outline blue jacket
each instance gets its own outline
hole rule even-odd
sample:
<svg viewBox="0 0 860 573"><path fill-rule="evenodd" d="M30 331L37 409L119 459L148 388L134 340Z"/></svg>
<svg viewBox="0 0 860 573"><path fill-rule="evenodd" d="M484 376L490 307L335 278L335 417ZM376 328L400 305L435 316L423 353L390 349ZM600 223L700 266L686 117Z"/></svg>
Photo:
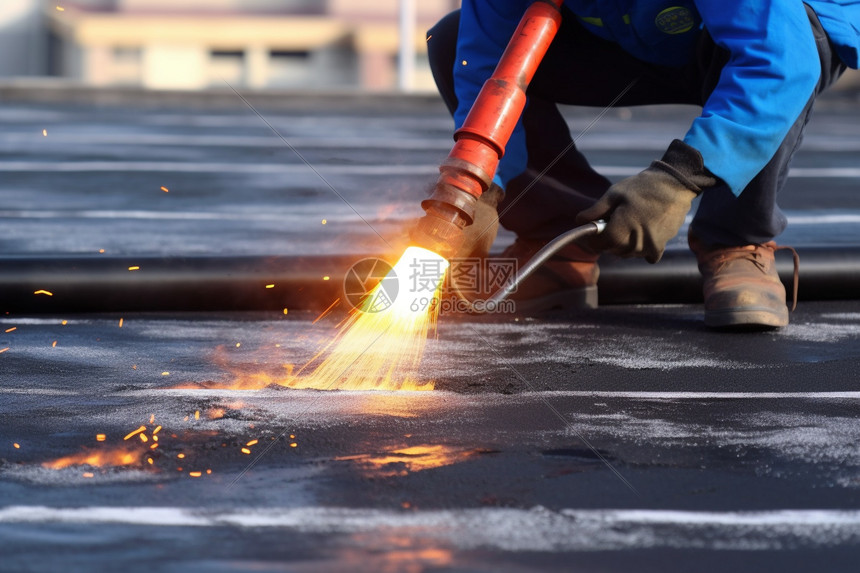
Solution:
<svg viewBox="0 0 860 573"><path fill-rule="evenodd" d="M717 45L728 50L731 56L716 87L683 139L702 153L706 167L728 184L737 196L772 157L811 96L820 76L819 58L803 1L791 0L565 0L565 4L591 33L616 43L636 58L664 66L684 66L701 28L706 28ZM454 77L459 106L453 119L459 129L486 79L491 75L530 0L463 0ZM840 58L849 66L857 69L860 58L860 0L805 0L814 9ZM525 169L527 158L524 132L520 123L510 139L494 180L502 186Z"/></svg>

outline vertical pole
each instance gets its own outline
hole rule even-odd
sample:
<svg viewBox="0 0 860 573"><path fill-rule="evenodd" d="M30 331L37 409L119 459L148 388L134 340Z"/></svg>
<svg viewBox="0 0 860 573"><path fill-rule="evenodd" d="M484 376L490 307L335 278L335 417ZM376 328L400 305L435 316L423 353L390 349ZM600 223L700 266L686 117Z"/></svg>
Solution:
<svg viewBox="0 0 860 573"><path fill-rule="evenodd" d="M414 86L415 66L415 53L414 38L416 22L416 0L399 0L399 42L398 65L398 89L403 92L411 92Z"/></svg>

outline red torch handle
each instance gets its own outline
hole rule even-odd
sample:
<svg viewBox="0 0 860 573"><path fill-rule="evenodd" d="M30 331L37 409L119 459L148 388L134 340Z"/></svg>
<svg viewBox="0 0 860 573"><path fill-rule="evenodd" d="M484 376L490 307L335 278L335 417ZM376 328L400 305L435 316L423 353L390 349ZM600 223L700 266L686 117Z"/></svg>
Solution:
<svg viewBox="0 0 860 573"><path fill-rule="evenodd" d="M490 185L506 146L526 104L526 90L557 32L561 22L560 6L564 0L536 0L527 9L490 79L485 82L462 127L455 132L455 143L447 158L440 164L440 174L431 196L421 203L427 214L418 223L412 233L413 243L450 258L457 251L464 240L463 228L473 223L477 200Z"/></svg>
<svg viewBox="0 0 860 573"><path fill-rule="evenodd" d="M442 166L443 175L448 167L453 167L457 171L464 171L473 177L456 177L460 184L456 186L477 197L486 189L494 175L500 159L526 104L526 90L557 32L561 22L560 6L564 0L536 0L526 11L491 77L485 82L462 127L455 132L455 144Z"/></svg>

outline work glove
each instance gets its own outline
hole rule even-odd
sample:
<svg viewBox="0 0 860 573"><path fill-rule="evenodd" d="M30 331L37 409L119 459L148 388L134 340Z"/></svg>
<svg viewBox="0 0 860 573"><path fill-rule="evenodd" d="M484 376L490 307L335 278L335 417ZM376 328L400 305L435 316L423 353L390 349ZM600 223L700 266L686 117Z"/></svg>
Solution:
<svg viewBox="0 0 860 573"><path fill-rule="evenodd" d="M700 192L717 184L717 178L705 168L701 154L694 148L679 140L674 140L660 161L653 161L648 168L636 175L623 180L611 186L595 204L578 215L577 222L582 223L607 218L607 225L603 232L590 238L586 246L596 251L607 251L623 257L643 257L650 263L657 263L662 256L667 242L677 234L691 206L692 201Z"/></svg>
<svg viewBox="0 0 860 573"><path fill-rule="evenodd" d="M487 191L482 194L477 203L473 223L464 229L464 240L462 245L455 256L457 258L486 258L498 232L499 223L497 207L504 197L504 192L497 184L491 184Z"/></svg>

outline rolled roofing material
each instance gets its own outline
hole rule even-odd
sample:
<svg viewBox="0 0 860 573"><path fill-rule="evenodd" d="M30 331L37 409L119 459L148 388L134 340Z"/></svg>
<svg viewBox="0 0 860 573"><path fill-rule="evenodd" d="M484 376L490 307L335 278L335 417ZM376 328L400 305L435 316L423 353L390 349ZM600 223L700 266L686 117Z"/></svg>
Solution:
<svg viewBox="0 0 860 573"><path fill-rule="evenodd" d="M322 310L343 295L343 279L353 263L365 257L358 255L331 256L185 257L0 257L0 312L17 314L64 312L270 310ZM688 303L701 301L701 281L695 260L688 251L667 251L661 263L652 266L642 260L606 258L602 260L599 284L600 304L661 303ZM801 247L799 300L847 300L860 298L860 247ZM778 268L787 288L791 288L792 256L777 253Z"/></svg>

